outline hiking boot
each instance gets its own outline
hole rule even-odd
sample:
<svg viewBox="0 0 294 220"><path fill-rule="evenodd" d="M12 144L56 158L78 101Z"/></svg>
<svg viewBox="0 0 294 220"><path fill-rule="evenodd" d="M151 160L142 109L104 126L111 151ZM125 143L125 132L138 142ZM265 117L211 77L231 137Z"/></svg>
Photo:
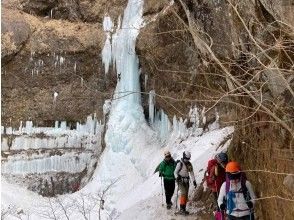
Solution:
<svg viewBox="0 0 294 220"><path fill-rule="evenodd" d="M180 212L179 213L184 215L188 215L189 213L190 212L186 211L186 205L180 205Z"/></svg>
<svg viewBox="0 0 294 220"><path fill-rule="evenodd" d="M178 212L178 214L183 215L189 215L189 212L183 209L179 209L181 210Z"/></svg>
<svg viewBox="0 0 294 220"><path fill-rule="evenodd" d="M167 204L167 209L171 209L171 208L173 204L171 201L168 203Z"/></svg>

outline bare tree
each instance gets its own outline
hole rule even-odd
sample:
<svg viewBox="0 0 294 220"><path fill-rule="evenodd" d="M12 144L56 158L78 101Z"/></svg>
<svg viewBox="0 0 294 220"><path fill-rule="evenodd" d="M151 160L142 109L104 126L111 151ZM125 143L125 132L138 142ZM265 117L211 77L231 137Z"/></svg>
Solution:
<svg viewBox="0 0 294 220"><path fill-rule="evenodd" d="M72 215L80 214L81 218L85 220L90 220L92 214L97 213L99 217L99 220L101 219L102 210L105 210L105 206L107 199L108 194L113 186L119 181L119 178L112 181L108 184L102 189L95 193L82 193L80 192L68 197L63 197L63 199L59 198L47 198L45 204L41 205L33 211L38 215L43 218L56 220L65 219L70 220ZM2 212L3 215L7 215L9 210ZM112 216L108 212L104 212L109 216Z"/></svg>
<svg viewBox="0 0 294 220"><path fill-rule="evenodd" d="M2 208L1 211L1 220L8 219L10 219L12 217L22 220L26 220L25 219L29 220L30 216L29 214L24 212L23 209L18 208L14 205L9 205L6 209Z"/></svg>
<svg viewBox="0 0 294 220"><path fill-rule="evenodd" d="M99 220L101 220L101 219L102 210L105 210L105 202L106 204L108 194L110 191L114 186L120 179L121 178L116 178L118 179L113 180L102 189L96 193L81 194L80 193L78 197L73 200L74 205L76 209L82 215L85 220L90 220L91 213L96 212L98 212L98 216ZM106 212L107 215L110 216L110 214Z"/></svg>
<svg viewBox="0 0 294 220"><path fill-rule="evenodd" d="M58 203L56 203L55 198L49 198L51 197L47 198L47 199L45 204L41 205L36 209L35 208L34 212L41 217L48 219L58 220L61 219L62 213L62 212Z"/></svg>
<svg viewBox="0 0 294 220"><path fill-rule="evenodd" d="M73 210L72 211L73 205L74 204L69 204L65 202L58 198L57 197L56 202L60 207L62 211L62 212L66 218L68 220L70 220L70 216Z"/></svg>

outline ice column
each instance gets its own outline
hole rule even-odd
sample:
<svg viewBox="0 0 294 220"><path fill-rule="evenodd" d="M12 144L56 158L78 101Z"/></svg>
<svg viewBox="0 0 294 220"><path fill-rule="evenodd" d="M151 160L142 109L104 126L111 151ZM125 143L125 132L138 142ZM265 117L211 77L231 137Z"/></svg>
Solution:
<svg viewBox="0 0 294 220"><path fill-rule="evenodd" d="M119 24L116 32L112 37L112 61L115 65L118 77L118 81L113 99L109 118L108 127L105 138L106 143L113 151L129 153L132 148L134 147L131 140L136 132L138 132L145 122L143 111L141 104L141 99L139 79L139 61L135 51L136 39L142 24L143 18L142 20L143 5L144 1L140 0L129 0L126 8L124 12L124 16L122 21L121 28Z"/></svg>
<svg viewBox="0 0 294 220"><path fill-rule="evenodd" d="M105 74L107 74L109 70L109 65L110 67L112 57L111 56L111 41L110 43L111 37L110 32L112 31L113 25L113 24L110 17L109 16L105 16L107 17L104 17L103 26L104 30L106 33L106 39L104 47L102 51L102 61L105 67Z"/></svg>
<svg viewBox="0 0 294 220"><path fill-rule="evenodd" d="M190 122L194 123L193 124L193 127L196 128L198 128L200 123L200 117L199 112L197 106L193 107L191 107L189 113Z"/></svg>
<svg viewBox="0 0 294 220"><path fill-rule="evenodd" d="M140 104L140 93L139 77L138 58L135 52L136 39L139 33L142 22L143 0L129 0L127 6L125 10L121 29L117 30L116 37L112 39L112 45L116 45L114 46L112 51L114 59L116 66L117 73L120 79L117 85L116 92L116 96L119 97L123 96L126 98L123 100L128 100L130 104L133 103Z"/></svg>
<svg viewBox="0 0 294 220"><path fill-rule="evenodd" d="M154 112L155 108L154 110L155 106L155 91L153 90L152 89L149 93L149 121L150 125L153 125L154 123Z"/></svg>
<svg viewBox="0 0 294 220"><path fill-rule="evenodd" d="M156 112L153 128L159 133L159 137L161 141L165 141L167 139L171 129L171 124L168 117L162 109L160 111Z"/></svg>

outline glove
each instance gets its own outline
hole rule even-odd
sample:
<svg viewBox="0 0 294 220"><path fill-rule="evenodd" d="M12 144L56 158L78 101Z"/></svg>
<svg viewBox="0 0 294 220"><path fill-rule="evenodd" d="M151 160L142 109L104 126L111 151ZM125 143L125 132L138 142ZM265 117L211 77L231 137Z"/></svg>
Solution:
<svg viewBox="0 0 294 220"><path fill-rule="evenodd" d="M246 202L246 203L250 210L251 209L253 208L253 203L250 201Z"/></svg>
<svg viewBox="0 0 294 220"><path fill-rule="evenodd" d="M194 187L196 188L197 186L195 179L193 182Z"/></svg>
<svg viewBox="0 0 294 220"><path fill-rule="evenodd" d="M226 208L226 205L224 203L220 205L220 208L223 212Z"/></svg>
<svg viewBox="0 0 294 220"><path fill-rule="evenodd" d="M176 179L177 182L180 182L181 180L181 176L179 174L178 177Z"/></svg>

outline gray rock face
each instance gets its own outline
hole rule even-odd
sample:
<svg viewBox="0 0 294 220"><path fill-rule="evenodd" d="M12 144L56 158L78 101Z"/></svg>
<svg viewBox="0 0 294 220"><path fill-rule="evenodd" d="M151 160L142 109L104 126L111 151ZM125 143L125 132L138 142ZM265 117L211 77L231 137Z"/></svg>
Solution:
<svg viewBox="0 0 294 220"><path fill-rule="evenodd" d="M289 24L293 24L294 22L294 17L293 10L294 4L292 0L259 0L260 3L264 8L266 10L272 15L275 20Z"/></svg>
<svg viewBox="0 0 294 220"><path fill-rule="evenodd" d="M283 184L291 191L294 193L294 176L292 175L288 175L288 176L284 178Z"/></svg>
<svg viewBox="0 0 294 220"><path fill-rule="evenodd" d="M2 17L1 24L2 28L1 33L2 40L1 45L2 45L1 58L3 63L5 63L10 59L17 53L20 51L20 50L24 45L28 39L31 32L29 24L25 21L24 21L20 15L21 14L15 15L14 15L6 10L4 8L2 11Z"/></svg>
<svg viewBox="0 0 294 220"><path fill-rule="evenodd" d="M264 75L265 75L268 81L269 90L271 91L272 96L276 98L280 96L287 88L287 84L291 83L281 76L283 76L283 72L276 70L272 70L268 69L270 70L265 71Z"/></svg>

